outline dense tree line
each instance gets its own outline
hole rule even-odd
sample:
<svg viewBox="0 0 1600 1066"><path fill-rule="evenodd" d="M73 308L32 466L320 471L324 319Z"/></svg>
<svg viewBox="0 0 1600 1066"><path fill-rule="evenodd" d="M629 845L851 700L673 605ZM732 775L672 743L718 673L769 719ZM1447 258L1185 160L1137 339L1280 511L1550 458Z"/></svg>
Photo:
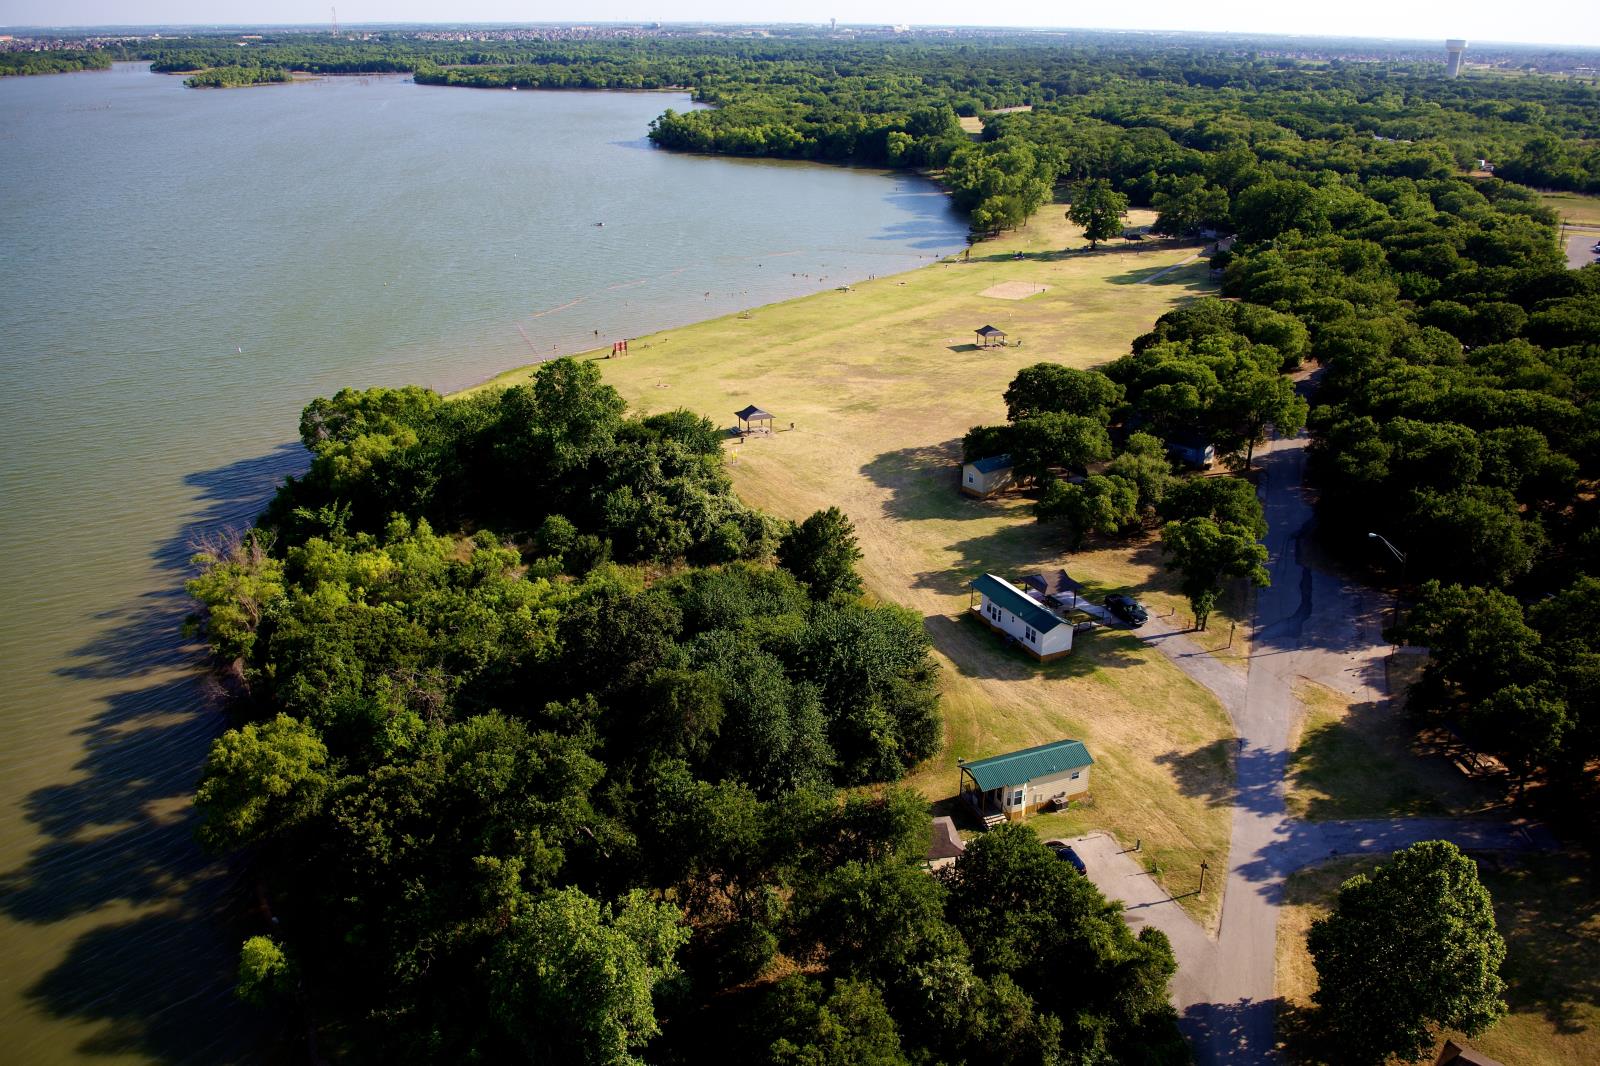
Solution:
<svg viewBox="0 0 1600 1066"><path fill-rule="evenodd" d="M184 80L184 85L191 88L212 88L239 87L259 84L288 82L293 79L288 69L277 67L240 66L225 66L197 72Z"/></svg>
<svg viewBox="0 0 1600 1066"><path fill-rule="evenodd" d="M0 51L0 77L50 74L88 70L105 70L110 68L113 58L103 51L53 50L49 51Z"/></svg>
<svg viewBox="0 0 1600 1066"><path fill-rule="evenodd" d="M190 591L202 608L195 621L235 686L239 722L213 745L197 795L204 844L251 858L276 920L240 952L239 992L253 1002L315 1018L321 1049L350 1060L634 1062L1187 1062L1165 990L1176 964L1160 933L1132 936L1117 909L1024 828L977 840L943 881L919 867L929 836L926 800L888 784L939 749L938 677L920 617L861 599L853 528L835 508L791 527L743 507L728 489L717 429L686 411L633 419L591 364L565 359L543 365L530 385L448 402L421 388L347 390L305 408L300 433L313 458L307 476L286 484L255 530L204 553Z"/></svg>

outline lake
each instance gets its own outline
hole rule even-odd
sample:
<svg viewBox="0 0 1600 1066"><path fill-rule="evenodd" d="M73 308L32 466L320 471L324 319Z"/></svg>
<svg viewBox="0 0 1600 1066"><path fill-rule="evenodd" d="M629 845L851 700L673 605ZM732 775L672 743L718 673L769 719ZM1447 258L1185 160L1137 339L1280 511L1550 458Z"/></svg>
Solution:
<svg viewBox="0 0 1600 1066"><path fill-rule="evenodd" d="M274 1033L231 1000L231 969L255 888L237 871L205 859L192 844L189 797L208 743L224 725L180 626L187 607L180 589L194 545L222 527L246 525L279 479L305 462L293 439L300 407L343 386L419 383L450 390L531 361L927 263L964 246L965 226L935 186L913 177L831 167L667 155L647 145L648 122L667 107L691 107L683 94L493 92L416 86L400 77L346 78L247 89L195 91L134 63L103 72L0 80L0 436L0 946L0 1029L8 1062L269 1060Z"/></svg>

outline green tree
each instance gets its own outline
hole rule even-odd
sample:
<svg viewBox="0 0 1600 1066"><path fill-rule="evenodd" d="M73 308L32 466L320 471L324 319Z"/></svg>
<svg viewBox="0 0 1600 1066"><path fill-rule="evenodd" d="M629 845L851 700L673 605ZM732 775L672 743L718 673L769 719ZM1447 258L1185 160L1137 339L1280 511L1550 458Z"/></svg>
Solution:
<svg viewBox="0 0 1600 1066"><path fill-rule="evenodd" d="M845 980L838 982L825 996L820 982L797 976L786 979L775 988L765 1014L764 1031L774 1034L766 1062L772 1066L910 1066L902 1049L897 1028L877 987L867 981Z"/></svg>
<svg viewBox="0 0 1600 1066"><path fill-rule="evenodd" d="M1205 227L1226 223L1229 215L1229 199L1226 189L1207 184L1202 174L1165 178L1152 198L1152 205L1159 214L1153 229L1159 233L1182 236L1194 233Z"/></svg>
<svg viewBox="0 0 1600 1066"><path fill-rule="evenodd" d="M1019 420L1012 427L1010 452L1017 476L1039 481L1056 468L1078 471L1085 471L1089 464L1109 459L1111 455L1111 444L1105 425L1096 418L1064 413L1048 412Z"/></svg>
<svg viewBox="0 0 1600 1066"><path fill-rule="evenodd" d="M1108 902L1093 884L1045 848L1029 826L1005 825L972 841L956 862L947 912L969 945L975 970L980 974L1006 973L1045 1011L1063 1020L1062 1041L1070 1062L1183 1061L1165 1056L1184 1051L1166 989L1177 968L1168 940L1158 930L1146 929L1136 938L1123 921L1120 906Z"/></svg>
<svg viewBox="0 0 1600 1066"><path fill-rule="evenodd" d="M242 664L254 649L257 631L267 610L283 595L285 587L283 561L270 555L272 536L252 531L241 538L211 547L195 554L190 561L203 569L200 575L186 583L186 591L203 609L191 624L206 637L215 656L224 662Z"/></svg>
<svg viewBox="0 0 1600 1066"><path fill-rule="evenodd" d="M202 816L197 836L208 849L222 851L262 840L301 825L318 812L332 780L327 750L313 726L282 713L271 721L230 730L213 742L194 801Z"/></svg>
<svg viewBox="0 0 1600 1066"><path fill-rule="evenodd" d="M1157 509L1178 480L1174 475L1163 444L1157 437L1146 433L1133 433L1128 437L1123 451L1114 458L1106 468L1106 474L1126 481L1136 486L1139 508L1146 512Z"/></svg>
<svg viewBox="0 0 1600 1066"><path fill-rule="evenodd" d="M1078 187L1066 216L1068 220L1082 227L1084 236L1090 243L1090 249L1094 250L1099 242L1121 234L1129 205L1128 197L1113 190L1109 182L1103 179L1094 179Z"/></svg>
<svg viewBox="0 0 1600 1066"><path fill-rule="evenodd" d="M840 596L853 597L860 595L863 587L854 565L862 558L851 520L836 506L814 513L781 538L777 550L777 562L808 588L813 598L820 601Z"/></svg>
<svg viewBox="0 0 1600 1066"><path fill-rule="evenodd" d="M1415 1060L1433 1048L1436 1029L1459 1029L1474 1036L1506 1014L1500 968L1505 956L1505 943L1496 927L1490 896L1478 879L1476 865L1448 841L1427 841L1405 849L1371 874L1353 877L1340 888L1332 914L1313 923L1306 941L1317 970L1319 986L1314 996L1323 1026L1341 1055L1353 1063L1379 1065L1394 1056Z"/></svg>
<svg viewBox="0 0 1600 1066"><path fill-rule="evenodd" d="M1268 551L1246 528L1230 523L1220 524L1205 516L1168 523L1162 530L1162 551L1170 557L1166 567L1181 574L1180 588L1189 601L1198 628L1205 629L1225 579L1232 577L1248 579L1258 587L1266 587L1271 581L1265 566Z"/></svg>
<svg viewBox="0 0 1600 1066"><path fill-rule="evenodd" d="M504 1029L534 1060L594 1064L641 1064L635 1052L659 1032L653 1000L656 987L679 971L673 956L689 937L678 911L667 903L652 903L638 890L611 909L574 887L547 894L514 920L499 939L491 962L494 1011Z"/></svg>
<svg viewBox="0 0 1600 1066"><path fill-rule="evenodd" d="M245 1002L264 1007L293 997L297 977L295 969L284 949L271 937L258 935L248 938L241 947L235 993Z"/></svg>
<svg viewBox="0 0 1600 1066"><path fill-rule="evenodd" d="M1040 521L1061 521L1066 528L1070 550L1077 551L1088 534L1095 533L1110 537L1121 534L1138 521L1139 490L1136 483L1115 475L1091 475L1078 485L1057 479L1051 482L1034 506L1035 518Z"/></svg>
<svg viewBox="0 0 1600 1066"><path fill-rule="evenodd" d="M1019 370L1004 394L1009 419L1013 421L1044 413L1063 413L1088 417L1104 422L1109 421L1111 411L1121 399L1121 388L1101 372L1081 370L1054 363L1039 363Z"/></svg>

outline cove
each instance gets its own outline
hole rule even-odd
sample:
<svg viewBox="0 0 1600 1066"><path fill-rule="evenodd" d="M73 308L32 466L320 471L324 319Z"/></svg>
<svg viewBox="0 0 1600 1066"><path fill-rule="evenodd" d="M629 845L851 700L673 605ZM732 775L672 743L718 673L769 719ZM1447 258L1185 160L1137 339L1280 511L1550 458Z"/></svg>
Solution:
<svg viewBox="0 0 1600 1066"><path fill-rule="evenodd" d="M197 667L197 649L180 638L186 561L198 541L249 522L278 480L304 462L292 435L301 406L340 387L419 383L450 391L523 363L928 263L963 246L966 227L934 185L908 176L802 164L688 157L650 149L643 136L652 117L687 100L667 93L473 92L418 86L400 77L342 78L238 90L200 91L126 63L111 71L0 80L0 362L7 387L0 394L0 694L0 944L0 1027L15 1062L250 1061L266 1057L271 1035L231 998L237 934L218 916L253 906L253 886L194 848L188 800L208 743L223 724Z"/></svg>

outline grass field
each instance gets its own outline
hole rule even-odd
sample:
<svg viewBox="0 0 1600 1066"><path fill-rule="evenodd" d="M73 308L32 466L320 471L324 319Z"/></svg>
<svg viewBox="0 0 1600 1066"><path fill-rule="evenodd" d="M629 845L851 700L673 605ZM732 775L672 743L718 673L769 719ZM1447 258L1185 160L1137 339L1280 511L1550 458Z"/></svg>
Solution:
<svg viewBox="0 0 1600 1066"><path fill-rule="evenodd" d="M1555 211L1563 221L1587 227L1600 228L1600 196L1587 195L1570 192L1545 192L1538 194L1541 203Z"/></svg>
<svg viewBox="0 0 1600 1066"><path fill-rule="evenodd" d="M1285 784L1287 809L1292 817L1317 820L1360 818L1459 815L1484 811L1503 799L1503 794L1466 778L1443 753L1421 743L1401 716L1400 700L1384 705L1365 703L1352 705L1344 696L1319 684L1303 680L1295 689L1304 714L1290 740L1290 760Z"/></svg>
<svg viewBox="0 0 1600 1066"><path fill-rule="evenodd" d="M1220 863L1226 856L1232 769L1226 751L1232 728L1218 703L1159 654L1129 636L1103 633L1084 639L1071 657L1046 667L1002 646L984 627L966 619L969 580L987 570L1010 576L1059 565L1098 591L1129 588L1165 614L1180 601L1153 545L1145 541L1068 556L1059 535L1031 521L1022 496L975 501L957 493L960 436L973 424L1004 421L1003 390L1020 367L1047 359L1085 368L1118 356L1165 311L1210 288L1206 264L1195 262L1146 285L1139 281L1190 256L1195 249L1156 243L1091 252L1055 207L1020 232L977 245L969 262L949 262L637 339L628 358L600 361L607 378L638 412L687 407L731 427L733 412L752 402L773 413L778 433L728 445L730 466L740 497L774 514L795 519L836 504L853 519L865 557L861 569L871 593L922 614L945 670L946 746L912 781L937 803L956 792L956 757L981 757L1061 737L1084 739L1095 758L1093 807L1059 816L1043 829L1104 828L1129 843L1140 837L1176 895L1186 890L1201 857ZM1047 286L1048 292L1019 301L982 297L981 291L1008 281ZM1008 332L1012 346L979 350L972 331L988 323ZM1191 900L1195 913L1213 924L1221 899ZM1219 612L1207 639L1225 643L1230 618ZM490 387L527 379L525 369L497 378ZM1249 602L1236 595L1228 608L1241 613Z"/></svg>
<svg viewBox="0 0 1600 1066"><path fill-rule="evenodd" d="M1589 885L1587 861L1575 856L1531 856L1514 859L1479 857L1480 877L1494 899L1497 924L1508 945L1503 971L1510 1014L1486 1032L1474 1038L1448 1034L1509 1066L1577 1066L1600 1062L1600 899ZM1380 859L1345 860L1295 873L1288 880L1279 921L1276 990L1292 1015L1309 1007L1317 976L1303 942L1312 920L1328 912L1339 885L1347 878L1374 868Z"/></svg>

